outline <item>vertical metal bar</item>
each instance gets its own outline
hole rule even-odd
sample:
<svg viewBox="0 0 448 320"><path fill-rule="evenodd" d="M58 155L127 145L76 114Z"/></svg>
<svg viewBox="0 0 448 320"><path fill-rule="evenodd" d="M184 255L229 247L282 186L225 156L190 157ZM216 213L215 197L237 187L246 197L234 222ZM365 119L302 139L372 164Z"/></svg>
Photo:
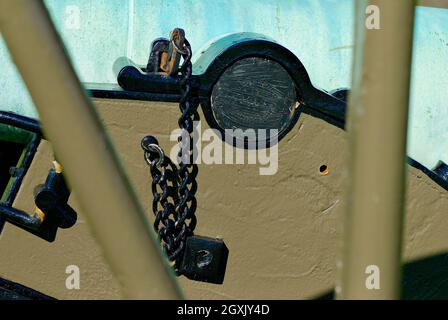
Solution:
<svg viewBox="0 0 448 320"><path fill-rule="evenodd" d="M347 197L348 208L344 229L344 239L343 262L338 264L342 269L341 285L336 288L337 297L343 299L396 299L400 298L403 204L405 185L405 161L412 45L414 13L414 0L380 0L372 1L360 0L356 2L357 8L356 48L354 62L353 87L349 104L348 128L350 139L349 187ZM380 29L366 29L366 7L373 4L379 9Z"/></svg>
<svg viewBox="0 0 448 320"><path fill-rule="evenodd" d="M58 158L64 166L69 181L77 195L89 226L102 249L106 259L122 287L122 292L125 298L141 299L173 299L182 297L174 276L166 260L162 256L162 252L148 221L127 179L94 107L85 95L47 11L42 1L16 0L1 0L0 5L0 29L5 39L13 59L21 73L40 115L44 131L50 140Z"/></svg>

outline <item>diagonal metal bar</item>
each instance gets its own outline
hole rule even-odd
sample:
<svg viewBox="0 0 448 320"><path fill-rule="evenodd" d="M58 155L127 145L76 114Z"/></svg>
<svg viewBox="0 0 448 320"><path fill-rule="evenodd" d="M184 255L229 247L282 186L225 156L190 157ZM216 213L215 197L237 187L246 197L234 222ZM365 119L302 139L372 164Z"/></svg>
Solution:
<svg viewBox="0 0 448 320"><path fill-rule="evenodd" d="M78 197L86 219L112 270L122 287L122 293L125 298L140 299L172 299L181 298L181 293L171 269L163 256L157 240L117 157L93 105L86 96L66 53L63 45L52 23L43 1L15 0L1 0L0 5L0 29L14 61L18 68L38 110L45 134L51 142L57 156L63 164L70 184Z"/></svg>

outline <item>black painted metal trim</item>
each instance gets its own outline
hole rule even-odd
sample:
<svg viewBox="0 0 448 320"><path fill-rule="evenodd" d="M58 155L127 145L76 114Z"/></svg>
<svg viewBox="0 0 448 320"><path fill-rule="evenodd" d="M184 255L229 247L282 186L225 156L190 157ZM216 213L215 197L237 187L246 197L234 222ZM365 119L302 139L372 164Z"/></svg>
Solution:
<svg viewBox="0 0 448 320"><path fill-rule="evenodd" d="M294 115L288 126L279 133L278 141L287 135L297 122L303 109L322 113L326 118L334 120L333 123L338 122L345 112L345 103L333 96L314 87L305 68L298 58L290 51L284 47L271 41L254 39L234 44L218 55L203 74L192 77L192 89L199 96L205 118L210 127L217 130L224 136L226 130L220 127L213 115L210 98L214 86L224 72L235 63L243 58L256 57L274 61L283 67L288 73L295 83L298 99L302 105ZM179 79L152 73L146 73L134 63L128 59L122 59L119 65L115 65L117 80L121 87L127 89L128 94L134 98L139 99L150 93L160 99L163 93L173 96L180 93ZM99 92L91 92L92 95L98 97ZM123 93L115 89L114 94L118 97L117 93ZM268 138L267 147L271 144Z"/></svg>
<svg viewBox="0 0 448 320"><path fill-rule="evenodd" d="M13 181L10 188L5 201L4 204L10 207L14 201L17 194L20 188L20 186L31 164L33 159L41 140L40 136L34 135L30 143L28 144L21 168L22 169L19 175L13 178Z"/></svg>
<svg viewBox="0 0 448 320"><path fill-rule="evenodd" d="M112 84L105 85L101 84L96 85L94 84L87 84L86 86L87 94L93 98L112 99L135 100L144 101L167 102L180 102L180 93L161 93L149 92L131 91L123 90L120 86Z"/></svg>
<svg viewBox="0 0 448 320"><path fill-rule="evenodd" d="M133 100L142 101L165 102L171 102L176 103L180 101L180 95L176 94L169 94L138 92L123 91L122 89L110 90L93 89L88 92L90 96L94 98L111 99Z"/></svg>
<svg viewBox="0 0 448 320"><path fill-rule="evenodd" d="M345 88L329 93L314 87L304 66L294 54L286 48L271 41L254 39L238 43L228 48L216 58L202 75L195 76L194 83L194 89L200 97L201 103L205 117L209 125L223 133L213 116L210 100L211 91L221 75L227 68L240 59L247 57L260 57L274 60L286 69L295 82L301 104L300 111L322 119L327 122L345 130L346 106L349 89ZM170 98L164 97L159 89L157 93L130 91L124 91L128 94L123 94L122 89L117 90L109 97L152 101L178 102L177 97L172 96L173 91L170 87ZM420 170L445 189L448 190L448 182L440 177L433 171L425 167L413 159L408 158L408 164ZM297 119L293 119L290 126L279 136L279 140L287 134L295 125L301 112L297 112ZM94 97L102 97L106 94L90 91ZM127 76L131 77L136 70L127 69Z"/></svg>
<svg viewBox="0 0 448 320"><path fill-rule="evenodd" d="M444 179L443 177L438 175L437 173L432 170L429 169L415 160L409 157L407 157L407 163L413 167L421 171L431 179L447 191L448 191L448 180Z"/></svg>
<svg viewBox="0 0 448 320"><path fill-rule="evenodd" d="M15 198L21 186L23 180L34 158L34 156L40 143L42 135L40 124L37 120L13 113L1 111L0 114L0 124L4 124L28 131L33 133L33 137L26 147L25 153L20 170L17 176L13 177L12 183L9 187L6 198L0 205L0 235L6 222L9 222L34 234L39 235L35 228L34 223L28 214L12 207ZM43 237L48 241L53 241L55 237L55 232L46 228Z"/></svg>
<svg viewBox="0 0 448 320"><path fill-rule="evenodd" d="M0 111L0 123L3 124L12 126L21 129L37 134L40 136L42 135L40 123L37 120L17 114L10 112Z"/></svg>
<svg viewBox="0 0 448 320"><path fill-rule="evenodd" d="M310 108L325 114L330 117L338 119L344 116L345 112L345 103L325 92L315 88L312 84L309 76L304 66L298 58L290 51L286 48L276 43L265 40L249 40L247 41L238 43L231 46L218 56L207 69L204 74L200 76L200 95L206 97L210 97L213 87L225 70L239 60L249 57L257 57L272 60L281 65L289 74L295 83L300 101Z"/></svg>
<svg viewBox="0 0 448 320"><path fill-rule="evenodd" d="M53 300L57 300L54 298L49 296L35 290L14 282L1 278L0 279L0 300L34 300L38 301Z"/></svg>

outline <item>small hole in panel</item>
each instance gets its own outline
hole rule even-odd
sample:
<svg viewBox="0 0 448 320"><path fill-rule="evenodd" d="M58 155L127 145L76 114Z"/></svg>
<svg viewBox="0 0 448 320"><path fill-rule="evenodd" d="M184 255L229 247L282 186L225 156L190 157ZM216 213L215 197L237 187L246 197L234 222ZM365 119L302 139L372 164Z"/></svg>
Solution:
<svg viewBox="0 0 448 320"><path fill-rule="evenodd" d="M320 165L319 172L322 173L320 174L325 176L329 174L329 169L327 165L322 165L321 167Z"/></svg>

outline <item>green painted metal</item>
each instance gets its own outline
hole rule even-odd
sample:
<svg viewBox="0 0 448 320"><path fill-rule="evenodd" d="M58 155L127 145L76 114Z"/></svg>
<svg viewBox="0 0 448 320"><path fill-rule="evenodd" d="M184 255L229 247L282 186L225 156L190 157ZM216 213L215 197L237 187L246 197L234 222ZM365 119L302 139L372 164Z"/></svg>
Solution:
<svg viewBox="0 0 448 320"><path fill-rule="evenodd" d="M25 144L30 141L32 137L31 133L22 129L17 128L7 125L0 125L0 140L2 141L6 141L18 143Z"/></svg>

